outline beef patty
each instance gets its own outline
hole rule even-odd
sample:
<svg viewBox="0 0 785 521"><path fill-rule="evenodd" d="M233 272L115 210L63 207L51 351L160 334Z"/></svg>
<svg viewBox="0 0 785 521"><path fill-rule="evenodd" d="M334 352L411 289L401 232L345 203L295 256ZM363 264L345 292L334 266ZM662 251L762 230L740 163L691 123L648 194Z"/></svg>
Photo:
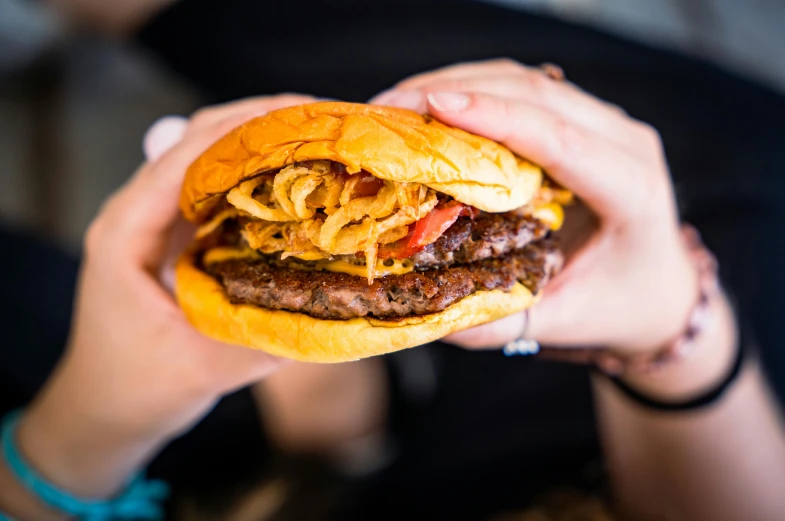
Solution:
<svg viewBox="0 0 785 521"><path fill-rule="evenodd" d="M275 261L230 260L209 265L206 270L221 282L232 302L252 304L266 308L301 312L320 319L346 319L365 316L391 318L440 312L452 304L477 291L498 289L510 290L518 280L533 293L537 293L562 264L562 257L553 240L543 239L500 257L482 259L473 262L378 278L370 286L365 278L342 273L294 270L282 267ZM471 258L469 245L441 251L434 247L433 258L444 259L451 253L453 262L465 252L466 258ZM473 249L473 251L493 251L493 247Z"/></svg>
<svg viewBox="0 0 785 521"><path fill-rule="evenodd" d="M548 228L545 224L531 217L512 213L482 213L474 219L460 218L441 235L439 239L414 255L411 259L417 268L446 266L456 263L468 263L490 258L499 257L525 246L546 236Z"/></svg>

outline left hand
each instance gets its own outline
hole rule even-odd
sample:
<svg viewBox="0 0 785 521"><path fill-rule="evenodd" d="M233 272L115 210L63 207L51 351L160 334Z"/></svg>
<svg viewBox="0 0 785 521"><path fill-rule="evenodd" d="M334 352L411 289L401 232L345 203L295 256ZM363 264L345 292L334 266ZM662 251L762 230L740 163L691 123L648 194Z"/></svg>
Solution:
<svg viewBox="0 0 785 521"><path fill-rule="evenodd" d="M170 293L173 260L193 236L193 227L179 216L178 201L186 168L211 144L238 125L254 117L279 108L314 101L311 96L283 95L250 99L197 112L189 121L168 117L154 126L145 138L146 164L106 202L87 232L72 328L67 350L55 373L22 419L17 439L33 466L59 486L83 497L106 497L120 489L128 476L167 442L190 428L225 394L265 378L280 367L283 361L262 352L222 343L203 336L192 327Z"/></svg>
<svg viewBox="0 0 785 521"><path fill-rule="evenodd" d="M551 78L543 70L525 67L508 59L457 65L410 78L371 101L378 104L400 106L431 114L442 122L499 141L519 155L541 165L555 181L574 192L596 216L598 224L582 247L569 259L565 269L547 286L542 298L531 311L526 336L551 346L606 346L620 352L639 353L657 349L682 332L698 294L696 272L681 239L673 189L658 134L649 126L633 119L619 109L584 92L569 83ZM522 313L450 336L444 340L469 348L497 348L520 336L525 326Z"/></svg>

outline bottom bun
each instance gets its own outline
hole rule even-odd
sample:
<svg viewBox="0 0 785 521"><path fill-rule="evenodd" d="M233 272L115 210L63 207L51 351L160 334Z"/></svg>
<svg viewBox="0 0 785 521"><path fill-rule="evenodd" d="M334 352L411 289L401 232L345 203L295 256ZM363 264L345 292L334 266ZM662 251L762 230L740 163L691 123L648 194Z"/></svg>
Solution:
<svg viewBox="0 0 785 521"><path fill-rule="evenodd" d="M400 350L428 343L455 332L502 318L530 307L536 299L530 291L517 282L509 293L498 290L477 292L459 301L441 312L427 315L382 320L371 317L362 317L345 320L327 320L314 318L302 313L268 309L246 304L232 304L219 282L195 266L193 254L187 253L180 258L176 267L176 297L190 322L204 335L223 342L265 351L274 355L306 362L331 363L350 361Z"/></svg>

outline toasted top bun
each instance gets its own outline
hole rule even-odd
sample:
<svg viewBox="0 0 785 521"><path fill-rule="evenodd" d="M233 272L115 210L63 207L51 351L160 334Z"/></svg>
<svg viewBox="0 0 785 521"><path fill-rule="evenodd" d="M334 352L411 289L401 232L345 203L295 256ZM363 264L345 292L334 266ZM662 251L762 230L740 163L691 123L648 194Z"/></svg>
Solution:
<svg viewBox="0 0 785 521"><path fill-rule="evenodd" d="M200 223L207 217L218 198L245 180L263 172L274 170L296 162L311 160L330 160L344 164L350 174L364 169L379 178L399 182L417 182L449 195L461 202L489 212L509 211L525 205L539 189L542 179L541 169L520 158L498 143L445 125L427 116L403 109L339 102L322 102L280 109L251 120L233 130L205 151L187 170L179 206L187 219Z"/></svg>
<svg viewBox="0 0 785 521"><path fill-rule="evenodd" d="M498 290L478 292L468 296L438 313L387 320L365 317L342 320L326 320L314 318L305 314L232 303L219 282L195 266L193 253L187 253L180 258L176 267L176 297L190 322L204 335L223 342L257 349L279 356L307 362L326 363L344 362L391 352L424 344L441 338L451 333L496 320L530 307L537 299L518 282L509 293Z"/></svg>

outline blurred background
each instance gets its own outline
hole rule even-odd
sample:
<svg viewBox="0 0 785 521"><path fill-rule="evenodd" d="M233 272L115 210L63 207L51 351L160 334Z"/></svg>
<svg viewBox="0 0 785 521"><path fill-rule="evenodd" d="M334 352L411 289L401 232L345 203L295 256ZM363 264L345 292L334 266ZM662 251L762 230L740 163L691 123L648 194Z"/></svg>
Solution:
<svg viewBox="0 0 785 521"><path fill-rule="evenodd" d="M164 114L187 114L205 102L197 91L121 35L132 32L144 19L174 0L113 1L112 15L89 19L90 30L73 30L67 17L30 0L0 0L0 219L45 233L75 252L84 229L107 194L121 184L142 160L140 141L145 129ZM699 56L737 74L785 91L785 37L781 22L785 19L785 0L487 0L599 28L622 37ZM58 1L51 4L81 4L89 7L90 0Z"/></svg>

